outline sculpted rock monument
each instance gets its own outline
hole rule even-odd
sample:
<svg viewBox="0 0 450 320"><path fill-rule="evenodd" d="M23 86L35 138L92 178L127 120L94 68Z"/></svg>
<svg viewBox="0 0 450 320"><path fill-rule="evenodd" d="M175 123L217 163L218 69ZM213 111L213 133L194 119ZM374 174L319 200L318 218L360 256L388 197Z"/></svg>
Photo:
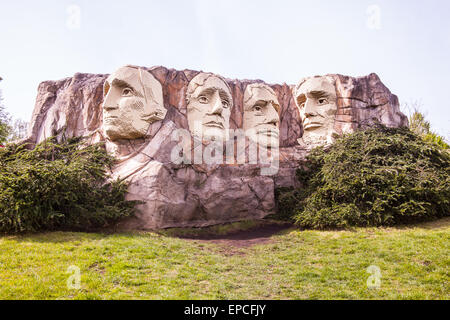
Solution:
<svg viewBox="0 0 450 320"><path fill-rule="evenodd" d="M367 77L355 78L338 75L316 76L302 79L293 90L296 104L299 110L304 132L298 143L308 148L332 143L335 137L345 133L350 133L359 128L368 127L377 123L390 127L407 126L407 117L399 111L398 98L389 91L381 82L376 74L371 74Z"/></svg>
<svg viewBox="0 0 450 320"><path fill-rule="evenodd" d="M107 78L104 84L103 119L103 128L105 133L111 140L124 139L132 139L141 138L146 135L151 123L159 120L163 120L167 112L164 106L163 101L162 86L154 77L154 76L140 68L129 66L121 68Z"/></svg>
<svg viewBox="0 0 450 320"><path fill-rule="evenodd" d="M225 141L228 137L229 122L233 103L233 99L230 88L226 81L220 77L210 73L200 73L189 82L186 95L187 105L187 116L190 130L195 138L211 140L214 137L219 137Z"/></svg>
<svg viewBox="0 0 450 320"><path fill-rule="evenodd" d="M312 77L299 82L295 91L296 102L299 110L303 125L303 136L299 139L299 143L310 146L314 146L324 144L329 144L333 142L333 138L338 135L334 128L335 118L337 110L337 104L336 89L334 84L335 80L331 77Z"/></svg>
<svg viewBox="0 0 450 320"><path fill-rule="evenodd" d="M278 114L280 110L280 105L277 97L274 91L267 85L258 83L256 83L247 85L244 95L244 113L243 128L251 141L259 143L265 146L279 146L279 124L280 120Z"/></svg>
<svg viewBox="0 0 450 320"><path fill-rule="evenodd" d="M111 75L77 74L70 78L57 81L44 81L39 87L28 138L23 141L33 145L53 135L59 139L83 135L88 143L104 142L106 149L119 160L111 171L111 176L129 182L128 199L145 201L137 207L137 217L124 222L129 228L196 227L248 219L260 219L276 211L274 194L275 188L296 185L295 172L299 160L304 159L310 148L316 145L332 143L335 136L378 123L393 126L407 126L406 117L399 112L398 99L381 82L375 74L357 78L338 75L330 75L303 79L295 86L284 84L267 84L260 80L230 80L214 74L189 70L180 71L161 67L150 68L127 66L119 69Z"/></svg>

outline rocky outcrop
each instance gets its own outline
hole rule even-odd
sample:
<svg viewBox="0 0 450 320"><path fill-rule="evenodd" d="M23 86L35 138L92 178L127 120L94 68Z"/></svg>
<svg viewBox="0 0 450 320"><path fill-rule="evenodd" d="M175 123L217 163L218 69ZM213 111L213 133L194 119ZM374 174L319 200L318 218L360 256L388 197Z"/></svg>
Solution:
<svg viewBox="0 0 450 320"><path fill-rule="evenodd" d="M309 149L317 146L330 144L334 142L335 138L345 133L351 133L358 129L363 129L380 123L388 127L406 126L408 122L406 116L400 112L398 98L389 91L382 83L377 75L373 73L367 76L356 78L335 74L302 78L293 90L294 99L299 110L304 132L298 143Z"/></svg>
<svg viewBox="0 0 450 320"><path fill-rule="evenodd" d="M303 134L302 122L293 93L294 86L285 84L268 84L278 98L279 108L279 161L273 174L261 174L261 165L248 163L201 164L187 163L173 163L173 153L180 140L174 138L174 132L181 129L188 130L186 92L189 82L200 72L189 70L179 71L162 67L142 68L151 73L162 85L164 108L168 111L164 119L150 124L147 135L139 139L110 141L103 131L102 105L104 92L102 86L109 75L85 74L77 73L73 77L57 81L45 81L40 84L27 142L36 144L51 136L64 137L85 136L90 143L104 141L108 151L118 157L118 163L112 171L112 177L129 181L129 199L146 201L138 209L137 218L127 223L134 228L153 228L203 226L246 219L260 219L275 211L274 191L276 187L296 185L295 172L298 161L305 158L308 148L299 145L297 141ZM386 88L374 73L366 77L356 78L334 75L337 95L337 110L335 124L338 131L342 133L379 122L391 126L402 126L407 124L406 117L399 112L397 97ZM231 91L233 102L229 124L232 129L243 128L244 94L247 84L264 81L237 80L225 79ZM200 146L192 144L192 150ZM200 144L204 149L208 144ZM249 145L245 151L248 156Z"/></svg>
<svg viewBox="0 0 450 320"><path fill-rule="evenodd" d="M373 73L367 76L355 78L341 75L333 75L336 79L336 90L338 94L338 98L337 103L338 107L338 111L336 115L335 126L340 133L347 133L357 129L369 127L377 123L382 124L388 127L402 127L408 125L407 117L400 111L398 97L390 92L390 90L384 85L376 74Z"/></svg>

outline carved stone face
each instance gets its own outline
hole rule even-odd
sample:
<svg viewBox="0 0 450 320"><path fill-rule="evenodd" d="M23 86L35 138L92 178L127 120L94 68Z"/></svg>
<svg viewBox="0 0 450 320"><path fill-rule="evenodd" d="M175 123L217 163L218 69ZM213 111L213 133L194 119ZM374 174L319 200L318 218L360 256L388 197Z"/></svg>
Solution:
<svg viewBox="0 0 450 320"><path fill-rule="evenodd" d="M275 93L268 85L255 83L247 86L244 95L244 109L243 128L249 139L264 146L272 146L274 147L279 145L279 116L278 114L280 107Z"/></svg>
<svg viewBox="0 0 450 320"><path fill-rule="evenodd" d="M112 140L123 139L137 139L145 136L151 123L164 119L167 112L163 105L162 85L148 72L140 68L126 66L119 69L108 77L104 85L103 120L104 133Z"/></svg>
<svg viewBox="0 0 450 320"><path fill-rule="evenodd" d="M228 136L229 122L233 103L231 91L227 83L221 78L209 73L201 73L192 79L188 86L186 97L187 99L187 114L189 129L194 137L210 140L217 139L227 140Z"/></svg>
<svg viewBox="0 0 450 320"><path fill-rule="evenodd" d="M334 135L334 123L337 110L336 97L336 90L331 78L325 76L310 78L298 84L294 93L296 102L303 124L304 132L302 138L303 142L307 145L313 146L331 143Z"/></svg>

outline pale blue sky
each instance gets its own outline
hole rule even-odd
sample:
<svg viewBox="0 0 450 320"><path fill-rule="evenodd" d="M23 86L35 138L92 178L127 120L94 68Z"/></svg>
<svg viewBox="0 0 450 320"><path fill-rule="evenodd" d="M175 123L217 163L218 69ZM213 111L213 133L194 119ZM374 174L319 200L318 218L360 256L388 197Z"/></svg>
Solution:
<svg viewBox="0 0 450 320"><path fill-rule="evenodd" d="M229 78L261 79L271 83L295 83L303 76L331 73L359 76L375 72L388 87L404 102L420 100L435 130L450 138L450 102L449 97L450 59L450 0L412 1L405 0L369 1L364 0L352 1L247 0L147 1L98 1L92 0L48 1L1 1L0 8L0 75L5 79L0 84L7 109L12 115L29 121L33 109L37 86L41 81L59 79L71 76L76 72L109 73L121 65L132 64L145 66L162 65L170 68L183 69L187 68L215 72ZM370 16L367 11L372 4L380 9L380 29L369 28L367 24ZM67 10L70 5L77 5L81 10L79 29L70 28L71 16Z"/></svg>

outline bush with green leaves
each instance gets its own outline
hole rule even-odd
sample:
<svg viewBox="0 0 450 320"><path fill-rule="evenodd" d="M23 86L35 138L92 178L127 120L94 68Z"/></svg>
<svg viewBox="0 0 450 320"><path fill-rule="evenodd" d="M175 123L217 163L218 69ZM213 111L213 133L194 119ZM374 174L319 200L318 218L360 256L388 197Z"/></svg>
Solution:
<svg viewBox="0 0 450 320"><path fill-rule="evenodd" d="M445 150L449 150L450 148L449 144L446 142L444 137L431 130L431 125L429 121L428 121L423 113L419 111L417 107L416 107L413 113L409 117L409 126L410 130L420 136L426 141L434 144L440 148Z"/></svg>
<svg viewBox="0 0 450 320"><path fill-rule="evenodd" d="M418 135L405 128L395 129L380 127L361 131L338 138L334 144L327 148L321 147L314 149L297 171L297 176L303 187L296 189L277 189L277 198L280 217L294 220L301 228L344 228L354 226L385 226L429 220L450 215L450 154L433 143L425 141Z"/></svg>
<svg viewBox="0 0 450 320"><path fill-rule="evenodd" d="M5 148L0 148L0 232L9 233L48 230L88 230L111 225L123 218L132 216L134 212L134 207L137 202L125 200L127 184L118 180L108 182L108 168L113 164L114 159L108 155L102 144L84 146L81 138L74 138L58 144L53 137L35 146L34 150L29 150L23 145L10 144Z"/></svg>

